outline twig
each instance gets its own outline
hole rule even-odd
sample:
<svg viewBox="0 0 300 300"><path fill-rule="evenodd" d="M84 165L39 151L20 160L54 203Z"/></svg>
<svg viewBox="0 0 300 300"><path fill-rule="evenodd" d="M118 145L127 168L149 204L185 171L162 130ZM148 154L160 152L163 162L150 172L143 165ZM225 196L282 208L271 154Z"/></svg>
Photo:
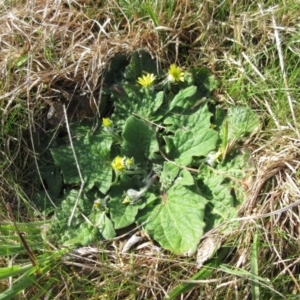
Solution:
<svg viewBox="0 0 300 300"><path fill-rule="evenodd" d="M30 85L30 81L29 81L31 69L31 64L30 66L31 60L33 58L29 58L28 61L28 75L27 73L28 79L26 83L27 87L27 107L28 119L30 126L29 125L29 130L30 138L32 146L34 161L36 168L40 181L40 182L47 197L53 206L53 207L58 208L52 200L51 197L48 192L42 177L39 166L36 153L34 140L33 135L33 131L32 129L34 124L33 121L33 114L32 110L30 106L31 93L30 93L32 85Z"/></svg>
<svg viewBox="0 0 300 300"><path fill-rule="evenodd" d="M272 18L276 43L279 58L280 66L281 70L284 84L286 90L286 94L290 108L294 124L295 130L299 139L300 136L299 131L297 126L297 122L294 111L293 107L292 100L289 90L289 88L286 75L284 63L282 51L280 39L275 18L273 15Z"/></svg>
<svg viewBox="0 0 300 300"><path fill-rule="evenodd" d="M247 57L246 53L242 52L242 55L246 60L249 64L259 77L265 81L265 78L261 73L256 67L250 60L248 56Z"/></svg>
<svg viewBox="0 0 300 300"><path fill-rule="evenodd" d="M254 219L270 217L271 216L282 213L288 210L289 210L294 207L300 205L300 200L297 200L297 201L287 206L274 211L269 213L257 215L254 215L245 217L235 218L228 221L228 222L235 221L239 221L250 220Z"/></svg>
<svg viewBox="0 0 300 300"><path fill-rule="evenodd" d="M298 283L296 278L293 276L293 272L291 271L289 267L288 268L285 262L282 258L280 254L278 252L274 243L274 241L272 241L273 250L277 256L279 260L279 263L283 264L284 268L284 270L286 270L287 271L294 282L294 283L298 290L299 293L300 291L300 287Z"/></svg>
<svg viewBox="0 0 300 300"><path fill-rule="evenodd" d="M82 175L78 162L75 150L73 145L72 138L70 131L69 123L68 122L66 109L65 105L63 105L63 109L66 126L70 143L70 148L71 146L72 151L75 161L78 173L80 178L81 184L80 189L78 193L77 198L74 205L70 216L68 221L68 225L70 228L71 223L75 213L75 211L78 205L79 200L83 190L84 185L84 181Z"/></svg>

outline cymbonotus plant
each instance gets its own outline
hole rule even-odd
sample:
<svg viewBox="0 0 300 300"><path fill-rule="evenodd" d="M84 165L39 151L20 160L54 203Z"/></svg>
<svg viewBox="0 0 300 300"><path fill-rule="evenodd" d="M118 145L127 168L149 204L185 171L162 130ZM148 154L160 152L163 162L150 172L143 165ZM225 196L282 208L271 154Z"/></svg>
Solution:
<svg viewBox="0 0 300 300"><path fill-rule="evenodd" d="M71 125L72 145L68 142L61 142L58 135L52 143L48 167L41 170L42 176L47 183L48 193L56 207L52 206L44 191L39 191L36 196L37 201L43 204L45 210L54 212L53 221L48 232L57 242L68 246L85 245L115 237L116 230L134 224L140 224L150 237L164 248L176 254L193 254L202 235L206 231L235 216L237 206L243 201L244 193L241 183L251 172L247 152L240 150L244 137L256 130L259 126L259 119L251 109L246 107L231 107L225 110L216 105L211 94L218 84L215 78L206 68L196 67L188 69L172 64L164 70L157 69L157 62L146 52L142 50L133 53L128 64L117 67L118 59L111 61L115 71L119 69L120 74L107 73L105 81L120 88L121 92L107 90L112 102L113 109L111 114L102 119L102 126L95 131L91 131L91 125L83 122ZM75 212L69 227L67 222L75 205ZM79 166L84 186L79 190L81 182L78 171ZM72 146L77 154L75 162Z"/></svg>

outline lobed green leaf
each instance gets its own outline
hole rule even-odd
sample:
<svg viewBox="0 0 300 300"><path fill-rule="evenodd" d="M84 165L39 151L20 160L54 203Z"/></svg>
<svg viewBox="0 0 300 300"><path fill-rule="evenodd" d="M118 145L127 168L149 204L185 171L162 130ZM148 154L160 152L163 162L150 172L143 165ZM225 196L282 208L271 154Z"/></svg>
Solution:
<svg viewBox="0 0 300 300"><path fill-rule="evenodd" d="M112 173L110 151L112 143L112 138L104 133L98 133L92 136L90 133L86 133L86 135L73 141L73 144L81 173L85 184L85 190L87 191L91 189L94 185L98 187L101 192L105 194L108 190L112 182ZM65 184L80 185L80 179L74 156L70 145L66 145L56 148L50 149L56 164L61 168Z"/></svg>
<svg viewBox="0 0 300 300"><path fill-rule="evenodd" d="M179 164L183 166L188 166L192 161L193 157L198 156L205 156L211 151L215 149L217 143L218 137L217 132L212 129L203 129L199 126L196 134L192 131L177 130L174 137L165 137L168 148L169 159L173 160Z"/></svg>
<svg viewBox="0 0 300 300"><path fill-rule="evenodd" d="M122 151L121 149L122 155L129 157L134 157L136 163L143 168L146 164L151 152L158 150L158 147L154 131L144 121L137 118L131 115L126 121L122 135L124 141L122 145Z"/></svg>
<svg viewBox="0 0 300 300"><path fill-rule="evenodd" d="M181 185L180 181L176 181L172 187L162 197L162 202L154 208L148 219L149 223L146 224L145 228L148 234L161 244L163 248L171 251L177 254L194 253L198 244L199 240L203 233L205 225L204 220L204 213L207 200L199 194L195 186L189 187Z"/></svg>

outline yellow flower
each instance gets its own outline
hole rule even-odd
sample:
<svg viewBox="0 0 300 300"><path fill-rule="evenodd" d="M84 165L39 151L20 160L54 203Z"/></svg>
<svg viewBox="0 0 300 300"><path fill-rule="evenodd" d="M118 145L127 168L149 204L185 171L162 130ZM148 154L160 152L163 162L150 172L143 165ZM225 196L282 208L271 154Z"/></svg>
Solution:
<svg viewBox="0 0 300 300"><path fill-rule="evenodd" d="M118 156L116 156L112 162L111 164L112 168L116 171L122 171L125 167L124 161L122 157Z"/></svg>
<svg viewBox="0 0 300 300"><path fill-rule="evenodd" d="M94 209L95 209L99 210L101 207L101 200L97 199L99 200L95 200L94 202L94 206L93 204Z"/></svg>
<svg viewBox="0 0 300 300"><path fill-rule="evenodd" d="M143 76L138 78L137 82L144 87L150 87L156 78L157 77L153 74L145 74L147 75L143 75Z"/></svg>
<svg viewBox="0 0 300 300"><path fill-rule="evenodd" d="M124 163L127 169L130 169L134 164L134 158L126 158L125 163ZM124 159L123 160L124 162Z"/></svg>
<svg viewBox="0 0 300 300"><path fill-rule="evenodd" d="M113 122L108 118L103 118L102 121L102 125L107 128L112 126Z"/></svg>
<svg viewBox="0 0 300 300"><path fill-rule="evenodd" d="M173 82L184 81L184 73L182 69L174 64L172 64L169 69L168 72L168 76L167 78L169 82Z"/></svg>

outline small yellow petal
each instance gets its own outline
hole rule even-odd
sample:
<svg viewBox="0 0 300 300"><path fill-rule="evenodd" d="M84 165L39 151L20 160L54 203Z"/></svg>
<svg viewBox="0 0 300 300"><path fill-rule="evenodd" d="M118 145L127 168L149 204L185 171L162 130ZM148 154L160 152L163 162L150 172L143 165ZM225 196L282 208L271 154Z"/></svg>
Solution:
<svg viewBox="0 0 300 300"><path fill-rule="evenodd" d="M174 64L172 64L169 69L168 72L168 81L173 82L184 81L184 73L182 69Z"/></svg>
<svg viewBox="0 0 300 300"><path fill-rule="evenodd" d="M153 74L147 74L140 77L139 77L137 81L141 86L146 87L150 87L153 83L156 78L157 77Z"/></svg>
<svg viewBox="0 0 300 300"><path fill-rule="evenodd" d="M103 118L102 121L102 125L105 127L111 127L113 123L109 118Z"/></svg>
<svg viewBox="0 0 300 300"><path fill-rule="evenodd" d="M129 169L134 165L134 159L132 158L126 158L125 163L126 168Z"/></svg>
<svg viewBox="0 0 300 300"><path fill-rule="evenodd" d="M93 205L95 209L100 209L101 207L101 202L97 200L95 202L94 200L94 205Z"/></svg>
<svg viewBox="0 0 300 300"><path fill-rule="evenodd" d="M125 167L122 157L118 156L116 157L115 157L111 164L112 168L116 171L120 171L124 169Z"/></svg>

